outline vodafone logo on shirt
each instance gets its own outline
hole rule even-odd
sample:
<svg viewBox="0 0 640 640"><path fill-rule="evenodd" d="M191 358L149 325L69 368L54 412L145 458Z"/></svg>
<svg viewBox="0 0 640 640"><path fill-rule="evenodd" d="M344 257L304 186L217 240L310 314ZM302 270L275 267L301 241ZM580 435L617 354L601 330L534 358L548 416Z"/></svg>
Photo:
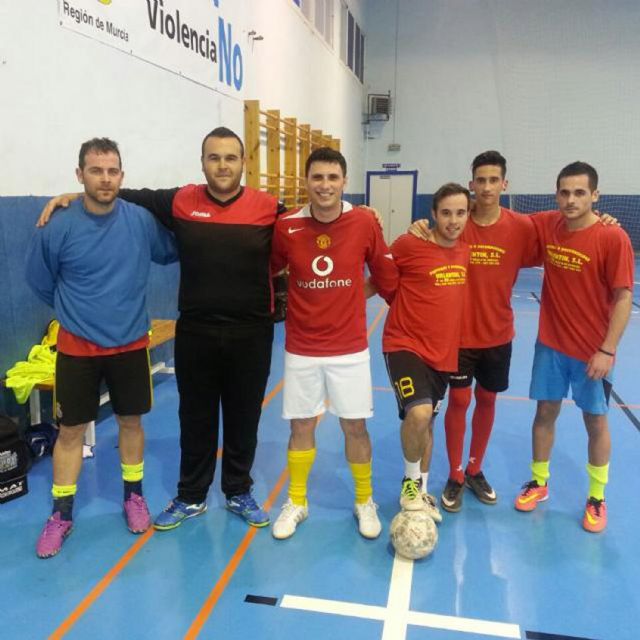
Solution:
<svg viewBox="0 0 640 640"><path fill-rule="evenodd" d="M353 283L352 279L348 278L344 279L332 279L328 277L334 270L334 262L330 257L323 255L319 255L312 260L311 267L312 271L318 278L307 280L297 279L296 283L299 288L306 289L329 289L345 287L351 287Z"/></svg>
<svg viewBox="0 0 640 640"><path fill-rule="evenodd" d="M315 274L322 277L327 276L332 272L334 267L333 260L326 256L321 255L315 258L312 263L312 269ZM323 267L320 265L326 265Z"/></svg>

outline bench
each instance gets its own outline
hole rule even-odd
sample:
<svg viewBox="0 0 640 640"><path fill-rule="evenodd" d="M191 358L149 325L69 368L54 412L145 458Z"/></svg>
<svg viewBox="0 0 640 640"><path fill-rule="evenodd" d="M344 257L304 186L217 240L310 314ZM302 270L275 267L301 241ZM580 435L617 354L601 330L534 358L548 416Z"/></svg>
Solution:
<svg viewBox="0 0 640 640"><path fill-rule="evenodd" d="M154 319L151 323L151 332L149 350L164 344L175 337L175 320L161 319ZM40 391L52 392L54 388L54 378L35 384L29 398L31 425L41 423L41 412ZM95 425L93 421L86 430L84 444L83 457L93 457L93 448L95 444ZM151 368L151 374L160 373L166 373L173 374L175 370L171 367L167 367L165 362L157 362ZM100 407L110 401L109 393L103 393L100 398Z"/></svg>

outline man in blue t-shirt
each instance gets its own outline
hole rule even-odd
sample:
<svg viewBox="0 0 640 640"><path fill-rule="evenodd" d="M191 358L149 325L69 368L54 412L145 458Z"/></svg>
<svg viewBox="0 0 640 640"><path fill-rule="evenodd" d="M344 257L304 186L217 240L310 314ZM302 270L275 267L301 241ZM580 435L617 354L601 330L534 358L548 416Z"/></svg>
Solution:
<svg viewBox="0 0 640 640"><path fill-rule="evenodd" d="M58 335L55 386L55 413L59 421L60 431L53 453L53 511L37 542L37 556L47 558L56 555L72 528L73 503L82 462L82 448L86 427L97 417L101 381L106 383L119 427L119 447L124 485L124 511L128 527L134 534L146 531L150 525L150 516L142 491L144 436L140 417L151 409L152 397L148 352L149 317L146 308L146 293L151 260L164 265L178 260L173 236L140 207L117 198L124 175L117 143L105 138L95 138L82 144L76 176L84 188L83 196L71 205L67 215L57 217L34 234L28 249L26 271L27 281L39 298L54 309L61 328Z"/></svg>

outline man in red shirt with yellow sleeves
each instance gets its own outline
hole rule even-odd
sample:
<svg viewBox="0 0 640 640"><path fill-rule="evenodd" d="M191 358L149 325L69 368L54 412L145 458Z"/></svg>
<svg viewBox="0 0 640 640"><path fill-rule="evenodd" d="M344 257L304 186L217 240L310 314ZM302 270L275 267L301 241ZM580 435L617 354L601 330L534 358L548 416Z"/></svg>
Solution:
<svg viewBox="0 0 640 640"><path fill-rule="evenodd" d="M630 316L634 275L634 257L629 237L620 227L597 224L598 218L592 207L599 197L597 171L585 162L573 162L558 174L556 198L560 210L539 214L533 217L544 254L545 272L542 291L539 330L533 366L530 395L538 403L533 425L533 443L532 480L524 485L515 502L516 510L531 511L548 498L549 463L555 434L555 423L570 385L575 403L581 409L588 436L588 459L587 470L590 480L589 493L583 519L583 527L589 532L601 532L607 525L607 513L604 492L608 477L611 444L607 415L616 350Z"/></svg>

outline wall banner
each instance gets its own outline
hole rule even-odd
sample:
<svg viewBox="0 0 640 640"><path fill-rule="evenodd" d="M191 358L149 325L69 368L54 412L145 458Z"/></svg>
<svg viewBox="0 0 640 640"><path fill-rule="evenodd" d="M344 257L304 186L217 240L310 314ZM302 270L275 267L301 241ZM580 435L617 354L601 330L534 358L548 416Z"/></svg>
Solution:
<svg viewBox="0 0 640 640"><path fill-rule="evenodd" d="M236 0L58 0L59 18L62 27L82 34L228 95L242 98L245 58L243 46L246 41L244 25L244 2Z"/></svg>

